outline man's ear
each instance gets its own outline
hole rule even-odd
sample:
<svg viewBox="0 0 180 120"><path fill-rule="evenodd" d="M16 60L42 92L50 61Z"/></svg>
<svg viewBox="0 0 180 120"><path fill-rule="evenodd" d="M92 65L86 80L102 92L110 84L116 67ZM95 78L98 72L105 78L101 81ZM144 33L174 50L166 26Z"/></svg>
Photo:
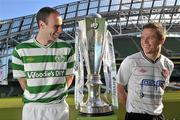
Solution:
<svg viewBox="0 0 180 120"><path fill-rule="evenodd" d="M165 37L161 37L160 42L162 45L165 43L165 39L167 39Z"/></svg>
<svg viewBox="0 0 180 120"><path fill-rule="evenodd" d="M42 21L40 19L39 23L39 27L40 29L44 29L46 24Z"/></svg>

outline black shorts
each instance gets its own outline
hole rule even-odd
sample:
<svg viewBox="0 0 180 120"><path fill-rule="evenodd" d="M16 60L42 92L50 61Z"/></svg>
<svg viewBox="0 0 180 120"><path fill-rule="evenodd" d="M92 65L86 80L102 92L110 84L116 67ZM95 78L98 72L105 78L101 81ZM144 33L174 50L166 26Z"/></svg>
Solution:
<svg viewBox="0 0 180 120"><path fill-rule="evenodd" d="M142 114L140 113L128 113L126 112L125 120L165 120L165 118L163 114L157 115Z"/></svg>

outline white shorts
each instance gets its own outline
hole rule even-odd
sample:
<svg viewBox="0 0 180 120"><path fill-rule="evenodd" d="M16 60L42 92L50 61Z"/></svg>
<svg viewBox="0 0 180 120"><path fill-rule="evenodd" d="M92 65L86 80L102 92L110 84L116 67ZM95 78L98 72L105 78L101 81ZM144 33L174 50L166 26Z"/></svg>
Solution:
<svg viewBox="0 0 180 120"><path fill-rule="evenodd" d="M36 103L26 103L23 107L22 116L22 120L69 120L69 108L67 103L65 102L67 101L63 101L60 103L52 104Z"/></svg>

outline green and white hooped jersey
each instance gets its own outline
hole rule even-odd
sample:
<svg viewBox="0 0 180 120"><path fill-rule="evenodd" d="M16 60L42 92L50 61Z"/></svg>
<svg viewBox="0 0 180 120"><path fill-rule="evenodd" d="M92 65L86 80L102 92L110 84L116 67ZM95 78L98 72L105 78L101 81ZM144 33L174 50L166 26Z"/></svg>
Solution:
<svg viewBox="0 0 180 120"><path fill-rule="evenodd" d="M30 39L30 40L24 42L15 47L12 58L13 76L14 78L18 78L25 77L27 82L27 84L26 88L24 92L24 102L26 103L31 102L52 103L57 103L59 102L67 96L67 91L66 76L74 74L74 51L70 45L63 41L59 39L55 40L54 42L47 46L44 46L40 44L34 39Z"/></svg>
<svg viewBox="0 0 180 120"><path fill-rule="evenodd" d="M126 84L128 87L128 94L126 104L126 108L127 112L142 113L146 113L152 115L158 115L162 113L163 106L162 99L164 92L165 88L169 83L169 79L174 67L173 62L166 57L162 55L159 59L154 62L149 59L145 56L143 52L138 52L124 59L124 60L121 64L120 68L117 75L117 79L118 83L125 86Z"/></svg>

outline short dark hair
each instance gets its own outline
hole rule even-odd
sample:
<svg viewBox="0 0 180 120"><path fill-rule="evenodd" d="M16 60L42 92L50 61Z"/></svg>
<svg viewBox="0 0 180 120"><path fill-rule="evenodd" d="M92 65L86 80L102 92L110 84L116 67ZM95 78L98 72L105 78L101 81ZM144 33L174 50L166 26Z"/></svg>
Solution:
<svg viewBox="0 0 180 120"><path fill-rule="evenodd" d="M155 30L156 30L156 32L159 38L161 38L165 39L166 37L166 30L164 26L163 28L163 25L161 23L157 22L149 22L151 23L147 23L147 24L143 26L143 29L147 28L151 28Z"/></svg>
<svg viewBox="0 0 180 120"><path fill-rule="evenodd" d="M39 22L40 20L46 23L47 25L48 23L48 19L49 15L53 13L61 15L59 13L59 12L54 9L50 7L44 7L40 9L37 14L36 17L37 23L39 27Z"/></svg>

